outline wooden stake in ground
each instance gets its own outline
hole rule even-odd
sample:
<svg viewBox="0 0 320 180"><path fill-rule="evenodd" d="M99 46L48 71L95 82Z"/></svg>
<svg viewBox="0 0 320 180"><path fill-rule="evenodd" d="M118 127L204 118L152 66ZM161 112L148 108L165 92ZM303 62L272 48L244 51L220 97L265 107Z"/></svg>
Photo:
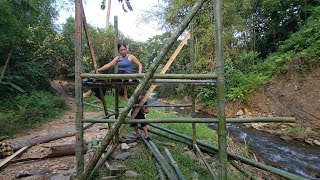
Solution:
<svg viewBox="0 0 320 180"><path fill-rule="evenodd" d="M175 59L181 50L182 48L190 37L190 33L188 32L175 51L161 71L160 74L165 74L168 69ZM134 119L140 110L141 108L147 100L151 94L157 86L158 85L151 85L151 86L144 97L140 102L139 104L133 113L132 112L131 119ZM122 129L119 135L119 138L121 138L126 131L128 129L129 125L125 124Z"/></svg>

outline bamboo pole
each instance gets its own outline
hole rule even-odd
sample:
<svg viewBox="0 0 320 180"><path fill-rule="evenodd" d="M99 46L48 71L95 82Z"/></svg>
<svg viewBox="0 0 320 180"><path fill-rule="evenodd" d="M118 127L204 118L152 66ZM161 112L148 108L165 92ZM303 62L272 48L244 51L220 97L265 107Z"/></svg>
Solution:
<svg viewBox="0 0 320 180"><path fill-rule="evenodd" d="M218 173L219 179L223 180L227 180L227 168L228 164L227 157L227 132L225 116L225 95L226 91L225 86L224 65L223 54L223 45L222 22L222 0L214 0L214 20L215 38L215 42L216 64L216 71L218 76L217 81L217 97L218 105L217 109L218 113L218 117L220 121L218 127L218 140L219 150L218 154L219 162L219 166L218 164L219 169Z"/></svg>
<svg viewBox="0 0 320 180"><path fill-rule="evenodd" d="M195 55L194 50L194 28L193 23L190 23L190 34L191 38L190 43L190 56L192 67L192 73L194 74ZM191 94L192 102L191 117L194 118L195 116L195 86L193 85L191 85ZM196 144L196 123L192 123L193 139L193 144Z"/></svg>
<svg viewBox="0 0 320 180"><path fill-rule="evenodd" d="M165 104L163 105L143 105L143 107L190 107L193 105L191 104L171 104L167 105L169 104ZM140 106L138 105L137 105L135 106Z"/></svg>
<svg viewBox="0 0 320 180"><path fill-rule="evenodd" d="M118 38L119 40L118 33L118 16L114 16L114 26L115 30L114 39L114 56L116 57L119 53L117 48ZM117 86L115 89L115 94L114 98L115 102L115 119L117 119L119 115L119 89ZM114 138L117 143L119 140L119 131L116 131ZM116 67L114 70L115 74L117 70L117 68ZM111 127L110 125L109 127Z"/></svg>
<svg viewBox="0 0 320 180"><path fill-rule="evenodd" d="M100 158L100 159L91 173L88 179L92 179L91 178L98 170L104 163L112 154L119 144L120 143L115 143L111 148L110 150L106 152L104 156Z"/></svg>
<svg viewBox="0 0 320 180"><path fill-rule="evenodd" d="M165 74L168 69L186 42L189 39L190 35L189 33L188 33L181 42L178 47L165 65L161 71L160 74ZM157 86L158 85L151 85L151 86L143 98L139 103L140 106L142 106L147 100L151 94ZM139 111L140 111L141 107L137 107L131 115L131 119L135 118ZM128 127L126 124L122 129L119 136L122 137L125 132L128 128Z"/></svg>
<svg viewBox="0 0 320 180"><path fill-rule="evenodd" d="M89 174L93 169L95 165L98 161L104 150L110 142L113 136L123 123L126 117L133 105L138 96L143 90L147 84L149 79L152 77L167 53L177 39L187 26L188 24L195 15L205 1L206 0L197 0L193 7L192 7L187 15L177 28L177 29L166 42L153 62L150 66L148 71L145 75L141 81L128 101L127 105L119 116L116 123L109 130L101 143L101 146L95 152L93 156L90 160L82 176L80 177L77 176L77 179L82 180L86 180Z"/></svg>
<svg viewBox="0 0 320 180"><path fill-rule="evenodd" d="M157 118L151 119L132 119L128 120L128 119L123 121L124 124L143 123L220 123L219 119L215 118L184 118L180 117L182 118L163 118L155 119ZM278 123L294 123L296 118L292 117L260 117L258 118L227 118L226 121L228 123L271 123L269 122ZM87 118L82 120L82 122L99 123L113 123L118 121L114 119L101 119Z"/></svg>
<svg viewBox="0 0 320 180"><path fill-rule="evenodd" d="M227 151L227 154L232 160L236 160L242 163L244 163L252 166L269 172L280 176L291 180L306 180L306 178L287 172L280 169L275 168L253 160L243 157ZM149 132L154 133L161 136L184 143L189 144L187 145L192 145L192 138L186 135L181 134L165 128L151 124L149 125L151 126L164 131L168 133L173 134L188 141L188 142L175 138L170 135L165 134L160 132L157 132L149 128L148 129ZM200 141L197 141L197 145L198 143L200 150L204 147L206 151L211 150L210 152L214 153L219 151L220 150L216 147L212 145L207 144Z"/></svg>
<svg viewBox="0 0 320 180"><path fill-rule="evenodd" d="M165 177L162 169L158 162L156 160L156 165L159 175L159 179L161 180L165 180Z"/></svg>
<svg viewBox="0 0 320 180"><path fill-rule="evenodd" d="M198 144L193 144L193 146L195 149L197 153L200 157L211 174L214 179L217 180L218 178L216 174L215 174L210 166L204 157L203 153L201 151L197 145Z"/></svg>
<svg viewBox="0 0 320 180"><path fill-rule="evenodd" d="M181 171L180 170L176 162L173 158L170 152L167 148L164 148L164 151L169 160L169 161L173 167L177 175L179 180L184 180L185 178Z"/></svg>
<svg viewBox="0 0 320 180"><path fill-rule="evenodd" d="M75 50L75 94L76 110L75 108L76 116L75 124L76 128L76 163L77 179L78 179L82 176L84 169L84 157L83 150L82 152L84 146L83 133L83 123L80 121L83 117L82 91L82 80L80 77L80 75L82 71L82 37L82 12L81 14L82 1L80 0L76 0L75 7L76 11L75 12L76 25Z"/></svg>
<svg viewBox="0 0 320 180"><path fill-rule="evenodd" d="M151 144L150 141L146 141L144 137L140 135L140 137L141 137L143 141L147 146L148 147L155 158L160 165L163 170L169 179L173 179L173 180L177 179L175 177L169 169L169 164L166 164L168 163L164 160L165 159L161 157L161 153L157 151L156 150Z"/></svg>
<svg viewBox="0 0 320 180"><path fill-rule="evenodd" d="M171 166L170 165L165 159L165 158L161 153L157 147L152 141L148 141L151 146L153 149L157 154L163 162L168 169L170 174L174 179L178 179L178 177L176 173L175 172L174 168Z"/></svg>
<svg viewBox="0 0 320 180"><path fill-rule="evenodd" d="M258 179L254 177L254 175L249 172L248 172L242 168L233 160L230 161L230 162L232 166L234 166L237 170L243 174L248 178L251 180L256 180Z"/></svg>
<svg viewBox="0 0 320 180"><path fill-rule="evenodd" d="M218 75L214 74L152 74L154 75L150 76L148 80L151 79L194 79L200 80L203 79L216 79ZM143 78L147 75L148 77L150 74L151 73L132 74L98 74L82 73L81 76L81 78L95 78L114 79L126 79Z"/></svg>

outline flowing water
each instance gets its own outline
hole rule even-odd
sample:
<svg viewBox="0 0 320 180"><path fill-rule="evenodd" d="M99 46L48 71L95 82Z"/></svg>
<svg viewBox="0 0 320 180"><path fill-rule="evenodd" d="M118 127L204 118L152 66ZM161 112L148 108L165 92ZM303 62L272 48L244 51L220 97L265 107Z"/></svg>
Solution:
<svg viewBox="0 0 320 180"><path fill-rule="evenodd" d="M308 144L302 142L294 141L286 141L282 140L275 136L262 131L257 130L253 128L246 127L240 124L227 124L228 134L234 139L238 141L245 142L249 147L250 151L257 155L270 165L289 172L311 179L320 179L320 148L317 146L312 146ZM154 99L150 99L150 104L160 104L162 103ZM213 116L206 114L196 114L197 117L213 117ZM209 127L215 130L217 129L217 124L209 124ZM182 111L177 108L173 109L181 113L190 113L188 112ZM170 107L165 109L170 110Z"/></svg>

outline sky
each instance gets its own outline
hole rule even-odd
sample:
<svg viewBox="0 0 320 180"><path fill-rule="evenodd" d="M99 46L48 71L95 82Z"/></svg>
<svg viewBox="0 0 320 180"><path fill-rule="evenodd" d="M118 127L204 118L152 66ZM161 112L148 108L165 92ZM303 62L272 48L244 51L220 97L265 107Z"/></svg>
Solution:
<svg viewBox="0 0 320 180"><path fill-rule="evenodd" d="M158 23L154 21L148 24L140 23L139 19L143 13L145 11L149 9L153 6L158 5L158 0L132 0L130 1L134 11L128 11L127 13L123 11L121 3L118 2L118 0L112 0L111 5L111 10L109 23L110 22L113 26L114 22L114 16L118 16L118 29L126 36L128 36L137 41L145 41L149 38L154 37L152 36L164 33L159 29ZM87 20L87 22L91 25L102 28L105 28L106 21L107 7L104 11L100 7L102 0L87 0L84 4L84 8ZM59 11L59 18L57 22L59 24L64 23L67 18L71 16L75 17L74 7L67 11ZM108 1L106 0L106 7Z"/></svg>

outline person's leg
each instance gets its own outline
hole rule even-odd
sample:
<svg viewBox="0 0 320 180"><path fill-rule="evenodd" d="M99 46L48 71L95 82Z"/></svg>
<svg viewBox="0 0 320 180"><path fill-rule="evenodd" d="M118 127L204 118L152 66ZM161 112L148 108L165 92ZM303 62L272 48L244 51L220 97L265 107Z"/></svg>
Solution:
<svg viewBox="0 0 320 180"><path fill-rule="evenodd" d="M144 132L146 140L149 140L147 141L151 140L151 139L148 132L146 125L147 124L141 124L141 126Z"/></svg>
<svg viewBox="0 0 320 180"><path fill-rule="evenodd" d="M93 93L92 89L89 89L87 92L83 93L83 98L87 98L91 97Z"/></svg>
<svg viewBox="0 0 320 180"><path fill-rule="evenodd" d="M139 140L140 136L138 129L138 126L135 126L134 128L137 140L138 138Z"/></svg>

